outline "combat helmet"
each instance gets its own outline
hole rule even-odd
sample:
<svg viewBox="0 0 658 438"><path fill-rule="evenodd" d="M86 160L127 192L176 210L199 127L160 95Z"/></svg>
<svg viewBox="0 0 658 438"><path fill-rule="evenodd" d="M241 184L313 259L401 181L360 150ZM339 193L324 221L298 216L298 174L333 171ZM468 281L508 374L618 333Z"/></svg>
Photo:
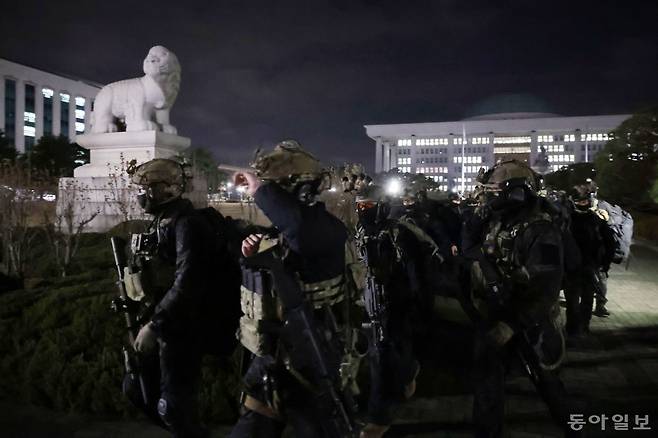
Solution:
<svg viewBox="0 0 658 438"><path fill-rule="evenodd" d="M486 172L482 170L478 175L477 180L479 186L485 191L502 191L513 187L524 186L536 193L540 190L542 183L541 176L529 167L526 163L516 160L508 160L498 163Z"/></svg>
<svg viewBox="0 0 658 438"><path fill-rule="evenodd" d="M478 184L476 190L481 202L487 204L494 210L516 208L522 205L528 200L536 197L542 185L542 181L541 176L532 170L527 164L517 160L509 160L498 163L489 170L485 172L481 170L477 178Z"/></svg>
<svg viewBox="0 0 658 438"><path fill-rule="evenodd" d="M302 149L301 145L296 140L286 140L277 144L272 152L266 153L257 152L254 162L250 166L255 169L257 177L262 179L276 182L284 185L304 181L312 181L319 178L323 175L324 171L319 161L310 153Z"/></svg>
<svg viewBox="0 0 658 438"><path fill-rule="evenodd" d="M596 183L588 177L584 183L574 185L569 191L568 195L574 207L574 211L578 213L584 213L591 210L598 214L607 222L609 218L608 213L598 208L598 199L596 198L598 187Z"/></svg>
<svg viewBox="0 0 658 438"><path fill-rule="evenodd" d="M263 180L274 182L292 194L301 202L306 205L313 205L316 201L317 195L331 186L331 179L328 172L323 169L320 162L310 153L302 149L301 145L296 140L286 140L277 144L273 151L266 153L257 152L255 159L250 166L255 169L256 176Z"/></svg>
<svg viewBox="0 0 658 438"><path fill-rule="evenodd" d="M161 158L156 158L137 166L136 160L132 160L129 164L127 171L130 177L131 182L142 187L138 195L138 202L145 210L148 213L154 212L160 206L180 197L184 193L186 186L186 182L189 178L186 174L184 165L174 160Z"/></svg>

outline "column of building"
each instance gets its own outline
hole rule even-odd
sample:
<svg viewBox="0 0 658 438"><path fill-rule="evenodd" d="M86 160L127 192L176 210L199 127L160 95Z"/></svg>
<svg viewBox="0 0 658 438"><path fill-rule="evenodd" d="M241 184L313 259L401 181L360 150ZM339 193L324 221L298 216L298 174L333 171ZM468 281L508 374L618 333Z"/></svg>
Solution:
<svg viewBox="0 0 658 438"><path fill-rule="evenodd" d="M44 128L44 98L41 85L35 85L35 112L36 116L35 125L35 141L39 141L39 139L43 136Z"/></svg>
<svg viewBox="0 0 658 438"><path fill-rule="evenodd" d="M5 130L5 88L6 86L4 77L0 77L1 81L0 86L0 131L4 132Z"/></svg>
<svg viewBox="0 0 658 438"><path fill-rule="evenodd" d="M489 140L488 148L485 149L489 152L487 152L487 164L489 168L493 167L496 163L495 160L494 147L494 140L495 136L493 132L489 132L487 136Z"/></svg>
<svg viewBox="0 0 658 438"><path fill-rule="evenodd" d="M57 137L62 134L61 131L61 100L60 91L54 88L53 95L53 104L52 102L53 110L52 125L53 136Z"/></svg>
<svg viewBox="0 0 658 438"><path fill-rule="evenodd" d="M15 126L15 144L16 150L20 153L25 153L25 147L24 125L25 109L25 82L20 79L16 79L16 103Z"/></svg>
<svg viewBox="0 0 658 438"><path fill-rule="evenodd" d="M91 124L91 115L92 111L91 104L92 98L88 97L85 97L85 106L84 104L85 118L84 122L85 124L85 128L84 132L86 133L90 132Z"/></svg>
<svg viewBox="0 0 658 438"><path fill-rule="evenodd" d="M382 162L383 164L382 157L382 141L381 137L376 137L376 141L375 162L375 173L379 173L383 171Z"/></svg>
<svg viewBox="0 0 658 438"><path fill-rule="evenodd" d="M69 114L69 126L68 137L72 142L75 137L76 133L76 113L75 115L76 106L75 95L70 93L69 98L69 104L68 108Z"/></svg>
<svg viewBox="0 0 658 438"><path fill-rule="evenodd" d="M393 168L398 166L398 149L397 142L393 140L389 140L389 155L390 153L389 162L389 169ZM412 145L413 143L413 137L412 135Z"/></svg>
<svg viewBox="0 0 658 438"><path fill-rule="evenodd" d="M534 165L538 155L537 151L538 145L539 147L538 135L536 131L532 130L529 135L530 135L530 149L529 160L528 165L532 167Z"/></svg>

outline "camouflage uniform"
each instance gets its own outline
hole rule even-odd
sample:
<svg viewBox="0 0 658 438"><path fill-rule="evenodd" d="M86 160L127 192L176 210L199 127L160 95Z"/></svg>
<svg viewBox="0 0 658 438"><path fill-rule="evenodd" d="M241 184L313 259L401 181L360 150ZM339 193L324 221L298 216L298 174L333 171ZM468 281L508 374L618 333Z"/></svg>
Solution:
<svg viewBox="0 0 658 438"><path fill-rule="evenodd" d="M515 160L496 164L488 173L479 176L481 192L481 202L466 226L465 248L467 258L471 259L471 293L485 305L476 307L479 311L475 343L474 378L475 393L473 411L476 437L502 437L504 418L504 383L507 369L521 357L524 363L522 345L529 345L533 356L541 352L533 369L533 382L547 404L554 419L567 434L570 430L566 423L568 419L564 388L555 371L563 355L563 345L556 319L564 262L563 246L560 227L555 224L551 209L543 198L537 196L539 177L526 165Z"/></svg>

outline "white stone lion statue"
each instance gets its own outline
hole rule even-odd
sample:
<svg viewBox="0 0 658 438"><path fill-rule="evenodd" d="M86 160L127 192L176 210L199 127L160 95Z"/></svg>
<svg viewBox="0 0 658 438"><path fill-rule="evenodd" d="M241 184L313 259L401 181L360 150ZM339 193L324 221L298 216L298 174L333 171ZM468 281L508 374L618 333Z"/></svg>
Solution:
<svg viewBox="0 0 658 438"><path fill-rule="evenodd" d="M170 122L170 110L177 96L180 87L181 69L179 62L175 54L162 46L154 46L149 51L143 62L144 77L124 80L108 84L102 88L96 97L92 117L92 133L105 133L118 131L116 119L121 119L125 121L127 131L139 131L160 130L166 133L177 134L177 130Z"/></svg>

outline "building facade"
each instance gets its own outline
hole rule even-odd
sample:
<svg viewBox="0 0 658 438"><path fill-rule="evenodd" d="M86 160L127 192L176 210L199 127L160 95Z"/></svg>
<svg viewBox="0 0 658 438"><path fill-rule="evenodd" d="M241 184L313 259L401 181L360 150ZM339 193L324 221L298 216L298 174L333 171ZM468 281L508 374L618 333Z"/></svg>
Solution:
<svg viewBox="0 0 658 438"><path fill-rule="evenodd" d="M50 73L0 58L0 127L4 134L15 146L19 153L29 152L34 144L44 135L63 135L71 139L89 129L91 112L93 108L93 100L101 88L100 84Z"/></svg>
<svg viewBox="0 0 658 438"><path fill-rule="evenodd" d="M421 173L435 180L444 191L472 191L475 186L477 174L481 168L487 169L497 162L508 159L517 159L543 171L554 171L565 165L580 162L591 162L611 136L611 131L631 115L614 115L567 117L544 113L507 113L482 116L451 122L365 125L367 135L375 141L375 169L377 173L397 168L402 172Z"/></svg>

